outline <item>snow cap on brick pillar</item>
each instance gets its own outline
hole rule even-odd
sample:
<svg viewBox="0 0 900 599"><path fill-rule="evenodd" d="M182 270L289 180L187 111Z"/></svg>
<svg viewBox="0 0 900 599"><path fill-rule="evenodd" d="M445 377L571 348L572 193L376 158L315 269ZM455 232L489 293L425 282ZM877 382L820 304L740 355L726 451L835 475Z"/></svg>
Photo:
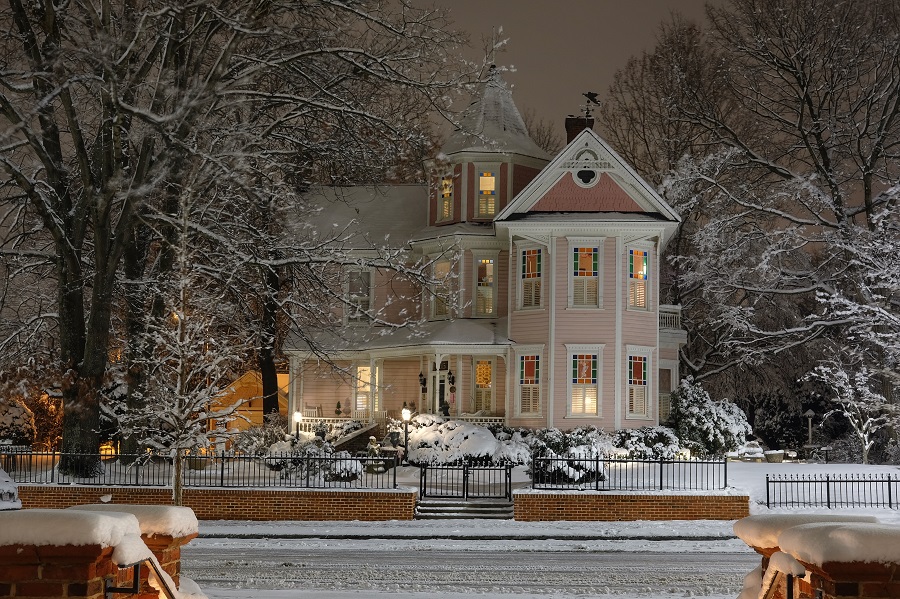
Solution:
<svg viewBox="0 0 900 599"><path fill-rule="evenodd" d="M577 115L568 115L565 120L566 136L566 144L570 143L575 137L585 129L591 129L592 131L595 121L593 116Z"/></svg>

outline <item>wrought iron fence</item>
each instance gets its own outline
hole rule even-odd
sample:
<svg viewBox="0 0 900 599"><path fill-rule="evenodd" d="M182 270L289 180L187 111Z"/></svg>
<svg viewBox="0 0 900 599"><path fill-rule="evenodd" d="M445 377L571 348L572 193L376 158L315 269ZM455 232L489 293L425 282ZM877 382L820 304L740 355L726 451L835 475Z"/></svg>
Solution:
<svg viewBox="0 0 900 599"><path fill-rule="evenodd" d="M569 489L646 491L653 490L711 490L727 488L727 461L677 460L641 460L612 458L601 455L575 457L532 457L532 486L536 489Z"/></svg>
<svg viewBox="0 0 900 599"><path fill-rule="evenodd" d="M182 478L184 487L273 488L397 488L396 467L398 463L396 456L309 456L288 453L259 456L208 453L186 456L183 461ZM0 464L17 484L76 484L106 486L147 486L172 487L174 465L171 458L144 454L107 456L92 454L67 454L52 452L5 453L0 449ZM72 456L80 463L96 462L97 466L89 476L73 476L60 471L59 461Z"/></svg>
<svg viewBox="0 0 900 599"><path fill-rule="evenodd" d="M900 509L898 494L900 490L900 478L888 474L854 475L827 474L807 475L766 475L766 507L805 507L812 506L832 508L861 507L886 507L892 509Z"/></svg>
<svg viewBox="0 0 900 599"><path fill-rule="evenodd" d="M420 465L420 497L466 498L503 498L512 501L512 465L487 466L463 464L459 465Z"/></svg>

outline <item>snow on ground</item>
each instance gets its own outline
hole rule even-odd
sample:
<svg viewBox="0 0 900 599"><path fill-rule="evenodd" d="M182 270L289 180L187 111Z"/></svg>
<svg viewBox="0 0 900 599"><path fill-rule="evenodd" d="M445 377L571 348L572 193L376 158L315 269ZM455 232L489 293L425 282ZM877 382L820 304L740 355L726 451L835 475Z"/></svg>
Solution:
<svg viewBox="0 0 900 599"><path fill-rule="evenodd" d="M240 554L241 548L270 547L282 550L299 547L309 551L336 551L336 542L361 550L380 551L387 546L399 551L424 552L450 547L459 552L495 551L503 559L516 559L514 555L537 551L621 553L664 552L671 554L731 554L752 553L745 544L735 538L732 521L546 522L535 523L481 520L375 522L345 521L315 522L260 522L216 521L200 523L200 538L190 544ZM449 590L446 586L423 589L419 592L381 591L374 588L347 590L304 589L302 584L290 589L223 588L204 584L203 589L210 599L362 599L461 599L476 594L485 599L517 598L528 599L563 597L614 597L618 599L647 599L661 596L658 591L636 591L614 587L585 592L561 587L556 594L517 592L514 578L499 582L495 591L474 591L463 583ZM746 492L750 497L752 514L799 513L836 514L824 508L768 510L765 506L765 478L767 474L900 474L900 468L893 466L866 466L850 464L750 463L730 462L727 467L730 492ZM841 509L840 514L874 515L880 522L900 526L900 509ZM696 576L696 585L681 595L717 599L733 599L737 593L708 588L701 576ZM416 487L418 480L418 469L402 468L397 475L400 486ZM527 478L518 469L514 481L516 487L527 485Z"/></svg>

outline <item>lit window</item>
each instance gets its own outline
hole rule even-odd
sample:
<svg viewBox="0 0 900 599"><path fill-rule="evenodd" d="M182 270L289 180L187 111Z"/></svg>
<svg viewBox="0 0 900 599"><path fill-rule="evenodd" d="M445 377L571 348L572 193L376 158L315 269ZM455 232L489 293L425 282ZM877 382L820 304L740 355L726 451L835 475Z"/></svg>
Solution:
<svg viewBox="0 0 900 599"><path fill-rule="evenodd" d="M475 314L478 316L487 316L495 314L494 288L495 268L495 260L490 258L482 258L476 260L476 287Z"/></svg>
<svg viewBox="0 0 900 599"><path fill-rule="evenodd" d="M526 308L535 308L541 306L541 249L529 249L521 251L521 307Z"/></svg>
<svg viewBox="0 0 900 599"><path fill-rule="evenodd" d="M574 354L572 358L571 397L570 413L575 416L598 415L597 354Z"/></svg>
<svg viewBox="0 0 900 599"><path fill-rule="evenodd" d="M599 282L598 259L599 251L597 247L573 247L573 256L572 306L581 307L597 307L599 303Z"/></svg>
<svg viewBox="0 0 900 599"><path fill-rule="evenodd" d="M477 216L479 218L486 218L495 216L496 200L496 178L494 172L490 171L481 171L479 174L479 186Z"/></svg>
<svg viewBox="0 0 900 599"><path fill-rule="evenodd" d="M450 287L449 283L450 267L450 262L447 260L442 260L434 264L434 277L438 283L433 290L432 299L433 317L437 318L441 318L449 316L449 301Z"/></svg>
<svg viewBox="0 0 900 599"><path fill-rule="evenodd" d="M453 182L451 176L441 178L441 188L439 202L439 209L438 220L441 221L451 220L453 216Z"/></svg>
<svg viewBox="0 0 900 599"><path fill-rule="evenodd" d="M361 366L356 368L356 375L357 379L356 386L355 410L364 410L368 409L369 402L371 395L371 379L370 381L371 370L369 366Z"/></svg>
<svg viewBox="0 0 900 599"><path fill-rule="evenodd" d="M628 291L629 295L628 302L629 307L648 309L647 294L648 264L648 252L634 249L629 251L629 286Z"/></svg>
<svg viewBox="0 0 900 599"><path fill-rule="evenodd" d="M473 407L475 412L483 411L490 411L492 408L492 373L493 369L491 360L477 360L475 363L475 384L474 405Z"/></svg>
<svg viewBox="0 0 900 599"><path fill-rule="evenodd" d="M372 275L372 271L350 271L348 277L347 310L347 321L351 324L357 324L367 322L368 318L367 313L371 307Z"/></svg>
<svg viewBox="0 0 900 599"><path fill-rule="evenodd" d="M520 397L519 408L520 414L540 414L540 388L539 355L522 355L520 359L519 393Z"/></svg>
<svg viewBox="0 0 900 599"><path fill-rule="evenodd" d="M647 417L649 413L648 408L648 356L629 355L628 360L628 416L636 416Z"/></svg>

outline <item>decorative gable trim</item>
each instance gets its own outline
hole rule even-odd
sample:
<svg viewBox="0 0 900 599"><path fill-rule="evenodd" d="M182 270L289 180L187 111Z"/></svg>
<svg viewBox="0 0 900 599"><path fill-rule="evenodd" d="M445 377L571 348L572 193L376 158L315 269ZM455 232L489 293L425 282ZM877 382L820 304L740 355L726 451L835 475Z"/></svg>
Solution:
<svg viewBox="0 0 900 599"><path fill-rule="evenodd" d="M609 206L622 206L632 208L626 212L651 212L658 213L671 222L680 222L680 217L606 142L590 129L585 129L572 140L522 191L494 220L503 221L515 214L541 210L538 205L552 189L561 185L564 190L571 184L572 194L576 188L592 197L596 201L597 185L605 185L610 191L604 203ZM546 204L556 207L555 212L563 209L549 197ZM582 211L567 208L563 211ZM594 212L605 211L594 208ZM632 203L625 201L626 196Z"/></svg>

